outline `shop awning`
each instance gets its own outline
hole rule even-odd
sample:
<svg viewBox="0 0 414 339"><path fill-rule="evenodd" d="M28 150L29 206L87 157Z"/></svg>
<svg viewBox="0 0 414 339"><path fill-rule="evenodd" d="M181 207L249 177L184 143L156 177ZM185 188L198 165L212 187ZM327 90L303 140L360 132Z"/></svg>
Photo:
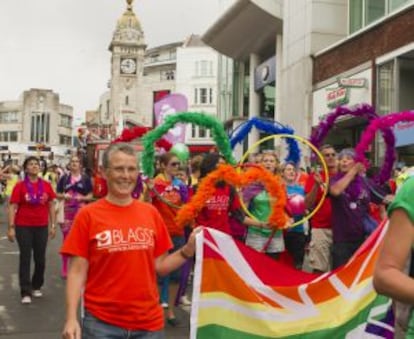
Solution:
<svg viewBox="0 0 414 339"><path fill-rule="evenodd" d="M396 147L399 147L406 146L414 144L414 122L403 122L396 124L394 127L394 132L396 139Z"/></svg>
<svg viewBox="0 0 414 339"><path fill-rule="evenodd" d="M282 33L283 25L283 9L281 0L239 0L234 4L203 34L202 39L205 43L228 57L238 60L243 60L248 58L251 53L262 54L270 48L274 48L276 41L276 35Z"/></svg>

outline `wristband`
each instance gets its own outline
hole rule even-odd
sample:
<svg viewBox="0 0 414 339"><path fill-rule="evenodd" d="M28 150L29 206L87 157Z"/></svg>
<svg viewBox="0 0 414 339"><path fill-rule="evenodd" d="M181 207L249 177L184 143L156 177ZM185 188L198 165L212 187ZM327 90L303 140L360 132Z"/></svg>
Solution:
<svg viewBox="0 0 414 339"><path fill-rule="evenodd" d="M180 255L185 259L187 260L192 258L193 257L192 255L188 255L187 252L186 254L183 248L182 247L179 251Z"/></svg>

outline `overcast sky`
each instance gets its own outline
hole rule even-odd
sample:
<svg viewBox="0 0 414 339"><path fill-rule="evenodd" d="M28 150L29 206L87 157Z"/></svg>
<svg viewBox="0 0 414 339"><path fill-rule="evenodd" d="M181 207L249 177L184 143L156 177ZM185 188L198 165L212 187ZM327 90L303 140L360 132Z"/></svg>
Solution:
<svg viewBox="0 0 414 339"><path fill-rule="evenodd" d="M117 20L126 9L126 0L0 0L0 101L17 100L22 92L31 88L40 88L51 89L59 94L61 103L73 106L75 115L80 116L85 110L97 108L100 95L105 91L110 75L110 53L108 49ZM163 44L182 40L191 33L202 34L218 17L220 10L236 0L134 0L134 11L141 23L148 48Z"/></svg>

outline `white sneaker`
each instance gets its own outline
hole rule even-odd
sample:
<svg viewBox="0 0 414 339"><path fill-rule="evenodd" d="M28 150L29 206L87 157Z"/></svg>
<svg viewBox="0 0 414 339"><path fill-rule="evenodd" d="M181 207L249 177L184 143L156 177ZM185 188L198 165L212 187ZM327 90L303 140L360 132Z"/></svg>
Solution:
<svg viewBox="0 0 414 339"><path fill-rule="evenodd" d="M191 302L186 295L183 295L180 299L180 304L184 306L190 306L191 304Z"/></svg>
<svg viewBox="0 0 414 339"><path fill-rule="evenodd" d="M23 298L22 296L21 303L24 304L31 304L32 300L30 296L24 296Z"/></svg>
<svg viewBox="0 0 414 339"><path fill-rule="evenodd" d="M162 308L167 309L169 307L168 303L164 302L162 303L161 304Z"/></svg>
<svg viewBox="0 0 414 339"><path fill-rule="evenodd" d="M43 295L42 291L40 290L33 290L32 295L33 297L38 298L42 297Z"/></svg>

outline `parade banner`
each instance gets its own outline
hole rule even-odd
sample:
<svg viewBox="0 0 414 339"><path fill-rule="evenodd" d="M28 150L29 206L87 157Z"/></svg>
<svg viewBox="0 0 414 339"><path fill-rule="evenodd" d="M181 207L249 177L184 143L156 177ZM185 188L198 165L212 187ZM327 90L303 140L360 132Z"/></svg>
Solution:
<svg viewBox="0 0 414 339"><path fill-rule="evenodd" d="M385 230L384 223L370 237L348 263L335 271L320 276L296 270L253 250L234 240L229 236L214 229L206 228L197 237L197 249L191 321L191 339L232 338L245 339L288 338L393 338L393 318L390 299L377 295L373 288L372 277L374 266Z"/></svg>
<svg viewBox="0 0 414 339"><path fill-rule="evenodd" d="M187 99L184 95L180 94L171 94L164 97L158 101L154 104L155 126L162 125L167 117L171 115L178 113L187 111L188 105ZM164 135L164 138L172 144L181 143L185 143L185 124L177 124Z"/></svg>

